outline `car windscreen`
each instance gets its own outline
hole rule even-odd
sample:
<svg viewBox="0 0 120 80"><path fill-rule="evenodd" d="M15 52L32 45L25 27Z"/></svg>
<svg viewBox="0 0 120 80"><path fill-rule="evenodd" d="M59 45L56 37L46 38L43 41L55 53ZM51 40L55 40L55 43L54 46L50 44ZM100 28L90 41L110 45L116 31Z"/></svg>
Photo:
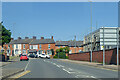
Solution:
<svg viewBox="0 0 120 80"><path fill-rule="evenodd" d="M23 55L21 56L25 56L27 55Z"/></svg>

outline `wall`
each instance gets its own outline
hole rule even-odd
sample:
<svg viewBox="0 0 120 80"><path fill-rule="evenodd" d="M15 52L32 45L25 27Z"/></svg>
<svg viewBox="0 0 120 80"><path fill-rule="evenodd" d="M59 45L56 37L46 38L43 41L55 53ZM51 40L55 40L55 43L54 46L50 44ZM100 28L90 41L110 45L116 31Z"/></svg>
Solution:
<svg viewBox="0 0 120 80"><path fill-rule="evenodd" d="M105 63L108 64L116 64L117 62L117 49L109 49L111 50L106 50L105 53ZM90 61L90 52L85 52L87 53L79 53L69 54L69 59L71 60L75 60L86 61ZM92 60L93 62L97 62L102 63L103 61L103 51L94 51L92 55ZM120 62L120 48L119 50L119 64Z"/></svg>

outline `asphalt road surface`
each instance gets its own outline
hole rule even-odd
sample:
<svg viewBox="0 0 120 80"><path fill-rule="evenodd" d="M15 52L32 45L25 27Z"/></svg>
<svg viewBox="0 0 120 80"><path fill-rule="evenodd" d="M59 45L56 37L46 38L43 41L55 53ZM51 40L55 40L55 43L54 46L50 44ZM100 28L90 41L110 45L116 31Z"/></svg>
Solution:
<svg viewBox="0 0 120 80"><path fill-rule="evenodd" d="M18 78L95 78L93 79L100 78L118 78L118 72L116 71L102 69L98 68L85 65L77 64L75 63L65 62L55 59L30 59L26 65L25 70L27 71L29 70L30 72L24 75L23 75L20 77ZM27 63L23 61L22 64Z"/></svg>

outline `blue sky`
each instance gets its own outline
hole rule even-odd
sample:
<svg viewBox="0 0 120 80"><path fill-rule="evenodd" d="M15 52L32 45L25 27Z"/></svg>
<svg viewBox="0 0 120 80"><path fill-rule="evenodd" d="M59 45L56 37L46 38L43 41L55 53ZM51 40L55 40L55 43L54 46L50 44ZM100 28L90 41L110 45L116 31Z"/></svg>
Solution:
<svg viewBox="0 0 120 80"><path fill-rule="evenodd" d="M2 8L2 20L4 21L3 25L8 29L10 29L12 33L12 37L16 38L20 35L23 39L26 36L30 37L35 36L37 36L38 39L42 36L49 38L54 35L54 39L57 40L73 40L75 35L77 36L77 40L83 40L83 37L89 33L90 31L90 8L90 3L86 2L78 2L80 3L70 2L63 3L57 2L59 3L54 2L50 2L46 3L42 2L35 2L37 3L31 2L21 2L17 3L13 2L4 2ZM108 2L110 3L105 2L101 3L99 2L96 2L92 3L92 8L93 24L94 30L102 26L110 27L114 26L118 26L118 6L117 2ZM96 25L96 21L97 23L97 28Z"/></svg>

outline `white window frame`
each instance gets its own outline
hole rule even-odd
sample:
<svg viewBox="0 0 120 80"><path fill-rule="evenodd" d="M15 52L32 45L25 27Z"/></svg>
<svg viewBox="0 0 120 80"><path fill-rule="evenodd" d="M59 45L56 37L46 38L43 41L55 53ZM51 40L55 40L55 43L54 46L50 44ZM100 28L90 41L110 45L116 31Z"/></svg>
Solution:
<svg viewBox="0 0 120 80"><path fill-rule="evenodd" d="M23 44L23 48L25 49L25 44Z"/></svg>
<svg viewBox="0 0 120 80"><path fill-rule="evenodd" d="M18 44L16 44L16 49L18 49Z"/></svg>
<svg viewBox="0 0 120 80"><path fill-rule="evenodd" d="M40 49L42 49L41 43L39 46Z"/></svg>
<svg viewBox="0 0 120 80"><path fill-rule="evenodd" d="M48 44L48 49L50 49L50 44Z"/></svg>

